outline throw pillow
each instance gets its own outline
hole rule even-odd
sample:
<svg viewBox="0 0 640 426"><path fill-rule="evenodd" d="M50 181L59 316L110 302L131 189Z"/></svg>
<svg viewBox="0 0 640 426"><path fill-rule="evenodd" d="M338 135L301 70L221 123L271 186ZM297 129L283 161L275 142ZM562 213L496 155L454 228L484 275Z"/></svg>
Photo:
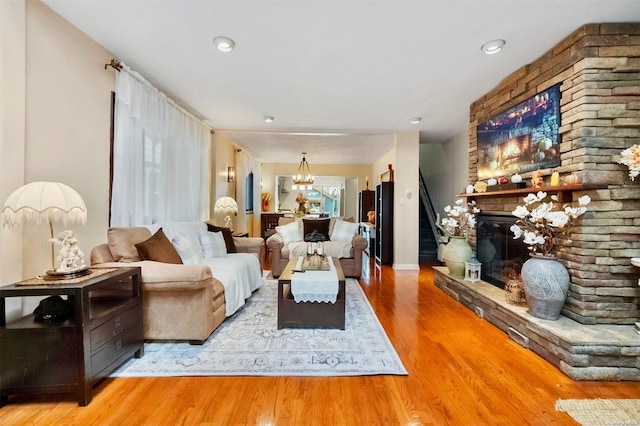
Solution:
<svg viewBox="0 0 640 426"><path fill-rule="evenodd" d="M319 234L325 235L326 240L329 240L329 227L330 219L326 218L327 219L303 219L303 235L305 240L309 234L311 234L314 230Z"/></svg>
<svg viewBox="0 0 640 426"><path fill-rule="evenodd" d="M135 246L135 244L143 242L151 237L151 232L145 227L124 227L122 228L111 228L108 230L107 239L109 248L115 261L124 262L134 262L143 260Z"/></svg>
<svg viewBox="0 0 640 426"><path fill-rule="evenodd" d="M291 242L295 242L303 240L302 230L297 221L294 221L290 223L282 226L278 226L274 229L283 237L284 246Z"/></svg>
<svg viewBox="0 0 640 426"><path fill-rule="evenodd" d="M330 238L333 241L351 241L353 237L357 233L359 225L358 223L348 222L340 219L336 219Z"/></svg>
<svg viewBox="0 0 640 426"><path fill-rule="evenodd" d="M232 233L230 229L225 227L220 227L207 223L207 227L208 231L213 232L222 232L222 235L224 238L227 253L237 253L237 248L236 248Z"/></svg>
<svg viewBox="0 0 640 426"><path fill-rule="evenodd" d="M200 235L200 239L204 252L205 258L213 258L226 257L228 253L223 233L221 232L202 232Z"/></svg>
<svg viewBox="0 0 640 426"><path fill-rule="evenodd" d="M181 259L183 264L200 264L202 260L203 255L201 246L194 244L194 242L184 234L179 234L172 239L172 244L176 249Z"/></svg>
<svg viewBox="0 0 640 426"><path fill-rule="evenodd" d="M135 246L143 260L148 260L157 261L165 263L182 264L182 261L178 253L166 236L161 227L156 233L144 242L136 244Z"/></svg>
<svg viewBox="0 0 640 426"><path fill-rule="evenodd" d="M351 217L333 217L330 219L329 230L329 234L330 236L333 232L333 229L335 225L336 220L343 220L349 222L355 222L355 218L350 216Z"/></svg>

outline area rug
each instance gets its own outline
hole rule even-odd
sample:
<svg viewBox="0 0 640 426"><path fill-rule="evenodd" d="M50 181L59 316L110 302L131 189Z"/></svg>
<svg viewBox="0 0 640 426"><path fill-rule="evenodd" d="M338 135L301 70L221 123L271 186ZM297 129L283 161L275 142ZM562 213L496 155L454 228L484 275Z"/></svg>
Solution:
<svg viewBox="0 0 640 426"><path fill-rule="evenodd" d="M565 400L559 399L556 403L556 410L564 412L568 414L582 426L619 425L636 425L640 424L640 399L589 399L575 400L577 399Z"/></svg>
<svg viewBox="0 0 640 426"><path fill-rule="evenodd" d="M191 345L187 343L145 343L143 358L132 359L115 372L111 377L219 376L348 376L371 375L408 375L404 367L358 283L352 279L346 280L346 301L345 330L329 329L287 329L277 330L277 281L266 279L263 287L253 294L244 307L221 325L207 340L203 345Z"/></svg>

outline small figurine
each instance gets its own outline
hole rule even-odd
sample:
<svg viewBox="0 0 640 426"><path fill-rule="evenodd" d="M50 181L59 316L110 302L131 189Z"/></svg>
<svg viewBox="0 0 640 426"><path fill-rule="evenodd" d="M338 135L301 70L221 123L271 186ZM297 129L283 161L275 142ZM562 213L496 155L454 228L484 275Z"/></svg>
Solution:
<svg viewBox="0 0 640 426"><path fill-rule="evenodd" d="M66 272L77 270L85 267L84 260L84 254L79 247L77 239L74 232L66 229L55 238L49 240L53 243L62 245L57 258L57 271Z"/></svg>
<svg viewBox="0 0 640 426"><path fill-rule="evenodd" d="M532 187L535 188L540 188L542 185L543 181L542 172L539 170L537 170L532 173Z"/></svg>

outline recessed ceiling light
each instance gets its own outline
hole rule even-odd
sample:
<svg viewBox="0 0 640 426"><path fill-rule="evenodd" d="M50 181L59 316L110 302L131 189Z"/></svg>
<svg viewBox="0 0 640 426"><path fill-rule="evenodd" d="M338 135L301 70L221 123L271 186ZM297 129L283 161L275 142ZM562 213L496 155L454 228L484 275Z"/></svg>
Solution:
<svg viewBox="0 0 640 426"><path fill-rule="evenodd" d="M217 49L221 51L222 52L227 53L232 51L235 45L234 41L231 39L227 37L222 36L218 36L213 39L215 45L216 45Z"/></svg>
<svg viewBox="0 0 640 426"><path fill-rule="evenodd" d="M272 116L264 116L263 118L265 123L270 123L274 121L274 117Z"/></svg>
<svg viewBox="0 0 640 426"><path fill-rule="evenodd" d="M412 124L418 124L423 119L420 117L413 117L409 119L409 122Z"/></svg>
<svg viewBox="0 0 640 426"><path fill-rule="evenodd" d="M481 49L485 54L490 55L495 54L500 52L505 44L505 41L501 39L495 39L497 40L492 40L487 42L481 46Z"/></svg>

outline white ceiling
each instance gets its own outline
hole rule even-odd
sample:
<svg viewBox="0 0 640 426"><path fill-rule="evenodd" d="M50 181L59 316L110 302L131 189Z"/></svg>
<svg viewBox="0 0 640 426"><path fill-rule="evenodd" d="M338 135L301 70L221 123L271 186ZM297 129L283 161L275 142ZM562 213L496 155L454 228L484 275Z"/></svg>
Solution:
<svg viewBox="0 0 640 426"><path fill-rule="evenodd" d="M298 162L304 150L310 163L371 164L393 146L392 132L419 131L421 143L442 142L467 129L469 105L498 84L504 78L524 65L529 64L585 23L640 21L640 0L388 0L384 1L348 0L249 1L243 0L43 0L43 2L171 97L265 162ZM236 48L226 55L216 50L211 39L222 34L235 40ZM484 42L499 38L507 41L501 54L486 56L479 49ZM424 118L415 126L407 121L414 115ZM262 122L265 115L275 116L274 123Z"/></svg>

